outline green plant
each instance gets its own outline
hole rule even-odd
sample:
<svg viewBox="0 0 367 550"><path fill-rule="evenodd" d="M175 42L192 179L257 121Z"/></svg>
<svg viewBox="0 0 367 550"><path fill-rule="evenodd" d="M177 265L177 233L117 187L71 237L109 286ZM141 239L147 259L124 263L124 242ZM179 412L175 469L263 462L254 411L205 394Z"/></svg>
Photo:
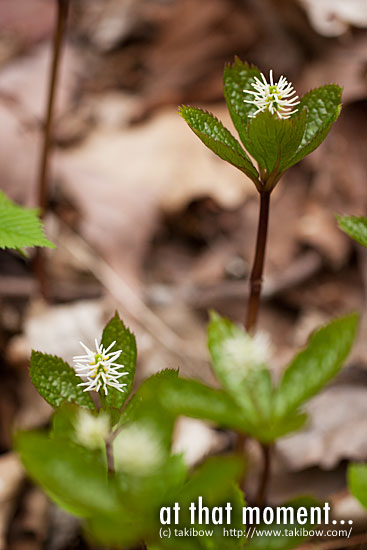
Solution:
<svg viewBox="0 0 367 550"><path fill-rule="evenodd" d="M234 125L241 141L238 141L220 121L210 113L196 108L184 106L180 108L180 113L189 126L205 145L221 158L240 170L255 184L260 197L260 205L255 253L250 279L250 289L245 326L247 332L253 333L256 328L259 309L266 248L271 194L284 172L317 148L326 137L340 113L342 89L336 85L328 85L309 91L299 101L293 86L282 76L276 84L271 70L269 83L257 67L243 62L236 58L234 63L226 66L223 79L225 100ZM263 476L259 490L259 501L263 501L270 467L270 448L266 443L263 447L264 461ZM256 383L270 385L263 375ZM243 449L243 435L238 437L238 447ZM260 439L272 439L269 434L265 437L262 433Z"/></svg>
<svg viewBox="0 0 367 550"><path fill-rule="evenodd" d="M193 472L189 472L181 455L170 454L175 415L161 406L155 395L161 386L177 376L176 371L164 371L146 380L136 394L129 400L135 373L136 357L136 339L116 314L105 327L100 344L96 343L96 352L87 349L86 355L74 358L81 372L86 367L87 388L73 368L60 358L38 352L32 352L30 371L32 382L43 397L55 410L50 431L18 432L15 437L15 446L30 476L41 485L52 500L69 512L83 519L87 536L103 544L118 548L135 547L144 541L152 545L159 536L159 509L179 501L182 508L188 508L191 499L199 493L212 506L228 500L242 507L242 495L235 487L235 482L241 472L242 467L237 457L210 458ZM206 548L200 541L191 540L191 548ZM186 548L187 542L176 540L175 548ZM229 540L226 547L234 547Z"/></svg>
<svg viewBox="0 0 367 550"><path fill-rule="evenodd" d="M32 352L30 373L33 384L54 410L50 430L19 431L15 437L15 446L30 476L41 485L50 498L68 512L83 519L86 537L115 549L139 547L143 544L151 550L230 549L255 548L259 550L268 550L270 543L276 550L281 542L285 548L293 548L304 536L274 535L274 540L260 532L253 535L250 543L246 537L246 527L243 523L242 510L245 505L243 494L236 484L243 471L243 461L236 455L209 458L192 471L188 470L181 455L172 454L171 448L175 419L183 412L182 402L199 409L199 416L206 418L201 409L208 404L219 424L241 427L247 415L231 393L218 392L193 381L179 379L177 371L165 370L149 378L131 395L136 363L136 339L116 314L106 326L95 351L85 347L86 355L75 357L76 371L60 358L38 352ZM192 521L188 507L200 497L211 508L231 504L232 510L230 528L239 530L241 536L223 536L223 524L218 524L211 518L205 525L202 537L192 534L193 529L203 529L202 524ZM174 506L178 502L181 512L170 537L160 538L160 509ZM286 504L293 509L315 505L314 499L299 499ZM221 325L226 322L215 317L212 322ZM222 345L219 341L218 360L219 365ZM80 377L88 379L81 383Z"/></svg>
<svg viewBox="0 0 367 550"><path fill-rule="evenodd" d="M347 476L348 486L351 493L360 503L367 510L367 463L353 463L348 466ZM367 217L346 216L337 216L338 224L341 229L358 243L367 248Z"/></svg>
<svg viewBox="0 0 367 550"><path fill-rule="evenodd" d="M328 85L309 91L298 102L291 84L282 76L275 85L270 71L270 84L256 66L247 64L236 58L234 64L226 66L224 73L224 94L228 109L240 139L241 144L220 121L210 113L196 108L184 106L180 109L181 115L201 141L218 156L240 170L253 181L260 195L260 209L255 256L250 281L250 295L245 326L248 331L254 330L257 320L265 255L268 222L271 193L285 171L316 149L326 137L340 113L342 89L336 85ZM257 167L253 164L251 157L256 161Z"/></svg>
<svg viewBox="0 0 367 550"><path fill-rule="evenodd" d="M162 390L161 401L166 403L168 408L182 414L208 419L227 427L246 433L266 444L270 444L278 438L303 426L307 417L301 410L302 405L315 395L338 373L350 350L355 337L358 317L354 314L335 320L318 330L311 336L307 346L297 354L286 368L279 383L275 385L272 381L271 374L267 364L268 359L264 343L255 337L251 337L243 328L212 312L208 333L208 342L214 372L221 385L221 390L210 388L199 382L179 379L175 384L171 382Z"/></svg>

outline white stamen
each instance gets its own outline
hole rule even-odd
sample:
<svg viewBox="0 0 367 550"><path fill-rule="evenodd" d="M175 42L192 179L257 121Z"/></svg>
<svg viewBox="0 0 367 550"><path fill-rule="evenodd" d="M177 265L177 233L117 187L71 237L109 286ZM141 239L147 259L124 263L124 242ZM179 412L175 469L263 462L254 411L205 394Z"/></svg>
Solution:
<svg viewBox="0 0 367 550"><path fill-rule="evenodd" d="M246 94L250 94L254 96L251 100L245 99L244 102L253 105L258 108L254 113L249 114L249 118L254 118L258 114L267 110L272 114L276 114L281 119L288 119L292 114L296 113L298 109L293 108L300 103L292 84L287 82L286 78L282 75L276 84L274 84L273 76L273 72L271 69L269 74L270 84L267 81L263 73L261 73L262 83L259 78L255 77L251 87L255 90L243 90Z"/></svg>
<svg viewBox="0 0 367 550"><path fill-rule="evenodd" d="M86 352L86 355L74 356L75 367L76 375L82 378L86 378L86 382L81 382L78 386L85 386L84 391L99 391L102 387L106 396L108 393L108 386L112 387L123 393L125 384L118 381L123 376L128 375L128 372L120 372L124 365L115 362L121 354L123 350L110 351L116 343L116 341L109 345L107 349L104 349L102 344L99 345L97 339L95 341L96 352L91 350L81 342L80 343Z"/></svg>

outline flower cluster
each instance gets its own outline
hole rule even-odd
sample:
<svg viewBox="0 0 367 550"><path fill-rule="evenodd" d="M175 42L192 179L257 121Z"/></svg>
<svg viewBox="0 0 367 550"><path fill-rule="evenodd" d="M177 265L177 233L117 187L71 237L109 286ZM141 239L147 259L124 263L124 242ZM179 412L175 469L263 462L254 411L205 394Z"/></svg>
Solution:
<svg viewBox="0 0 367 550"><path fill-rule="evenodd" d="M118 471L123 471L135 474L145 475L150 473L160 466L164 458L163 449L160 439L151 426L135 423L124 427L114 440L113 444L115 467Z"/></svg>
<svg viewBox="0 0 367 550"><path fill-rule="evenodd" d="M276 114L280 119L287 119L298 110L293 108L299 104L298 95L293 95L296 93L291 83L288 83L285 77L281 76L278 82L274 85L272 69L270 72L270 83L268 83L263 73L261 73L262 82L256 77L252 86L255 90L242 90L246 93L255 96L252 100L245 99L244 102L257 106L257 111L248 116L253 119L258 114L267 110L272 114Z"/></svg>
<svg viewBox="0 0 367 550"><path fill-rule="evenodd" d="M73 358L75 363L75 368L77 376L88 380L79 384L79 386L85 386L84 391L94 391L98 392L101 388L104 390L105 395L107 395L109 386L123 392L123 387L127 385L120 382L119 379L124 376L128 375L128 372L121 372L122 365L115 362L121 354L123 350L119 350L112 352L110 351L116 343L115 341L105 349L101 343L99 346L97 340L95 340L96 350L95 352L91 350L81 342L80 343L86 352L86 355L76 356Z"/></svg>
<svg viewBox="0 0 367 550"><path fill-rule="evenodd" d="M93 449L103 448L105 441L109 435L110 425L110 421L108 415L102 412L97 416L84 409L80 409L76 418L74 426L75 426L75 434L77 442L88 448Z"/></svg>
<svg viewBox="0 0 367 550"><path fill-rule="evenodd" d="M271 346L268 334L259 332L252 336L247 333L236 333L233 337L226 340L224 344L224 350L228 360L228 367L231 372L233 377L240 383L247 375L251 371L262 368L266 365L271 355Z"/></svg>

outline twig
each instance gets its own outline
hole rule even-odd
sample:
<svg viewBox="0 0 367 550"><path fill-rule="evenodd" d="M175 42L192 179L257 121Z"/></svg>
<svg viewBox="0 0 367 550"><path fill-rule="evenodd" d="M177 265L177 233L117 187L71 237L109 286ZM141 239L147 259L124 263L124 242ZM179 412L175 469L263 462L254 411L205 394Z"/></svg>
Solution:
<svg viewBox="0 0 367 550"><path fill-rule="evenodd" d="M48 95L46 111L46 118L43 133L43 139L39 170L38 185L38 204L40 208L40 214L43 218L47 211L49 199L47 190L48 180L48 173L51 145L51 133L55 99L61 53L65 32L70 0L57 0L57 21L55 29L53 45L53 56L49 78L48 91ZM33 264L33 269L42 295L46 301L49 297L49 287L46 269L44 249L37 249Z"/></svg>

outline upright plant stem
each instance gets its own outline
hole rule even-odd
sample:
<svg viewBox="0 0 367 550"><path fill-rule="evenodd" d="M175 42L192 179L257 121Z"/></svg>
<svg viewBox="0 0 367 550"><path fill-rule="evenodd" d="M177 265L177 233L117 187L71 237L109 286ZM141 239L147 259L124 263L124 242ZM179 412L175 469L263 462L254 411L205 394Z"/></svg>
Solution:
<svg viewBox="0 0 367 550"><path fill-rule="evenodd" d="M256 505L261 508L265 506L266 501L268 485L270 477L271 461L271 457L272 449L271 445L265 445L263 443L261 447L263 452L263 469L260 481L256 498Z"/></svg>
<svg viewBox="0 0 367 550"><path fill-rule="evenodd" d="M42 148L39 173L39 205L41 209L41 213L43 216L46 212L48 204L48 195L47 190L49 161L51 146L51 134L53 118L55 98L55 94L57 87L59 69L62 47L64 39L70 0L57 0L57 21L55 29L53 44L53 55L48 87L48 94L45 123L44 127Z"/></svg>
<svg viewBox="0 0 367 550"><path fill-rule="evenodd" d="M262 284L262 280L266 247L268 224L270 200L270 192L264 191L260 193L260 209L257 236L255 256L250 279L250 292L245 327L248 332L252 332L255 328L257 321Z"/></svg>
<svg viewBox="0 0 367 550"><path fill-rule="evenodd" d="M51 137L55 98L56 93L61 53L64 39L70 0L57 0L57 20L55 28L53 43L53 54L48 86L48 93L44 127L38 179L38 204L40 208L40 213L43 218L47 211L49 199L48 194L48 172L51 147ZM39 285L40 291L44 299L48 299L49 295L48 280L46 270L44 251L39 248L36 253L33 265L33 269Z"/></svg>
<svg viewBox="0 0 367 550"><path fill-rule="evenodd" d="M257 322L260 300L267 238L269 214L270 202L270 191L260 191L260 208L254 261L250 278L250 291L245 328L250 333L254 331ZM270 473L270 467L271 453L270 446L262 445L263 457L263 467L256 500L258 506L263 506L265 502ZM244 439L240 435L239 444L243 445Z"/></svg>

